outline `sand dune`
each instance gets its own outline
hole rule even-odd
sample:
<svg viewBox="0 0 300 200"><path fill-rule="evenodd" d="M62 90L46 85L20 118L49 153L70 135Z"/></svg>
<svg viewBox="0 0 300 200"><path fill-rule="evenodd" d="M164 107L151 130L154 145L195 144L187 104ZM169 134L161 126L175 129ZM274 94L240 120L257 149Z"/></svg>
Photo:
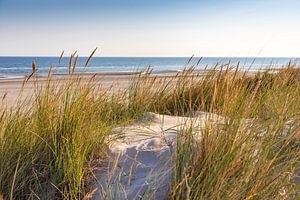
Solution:
<svg viewBox="0 0 300 200"><path fill-rule="evenodd" d="M110 146L109 153L110 155L106 165L102 167L100 171L97 175L99 182L97 186L97 192L93 195L93 199L102 199L104 195L110 199L141 199L142 197L148 199L166 199L171 183L172 165L172 161L175 157L176 145L176 137L179 132L191 126L195 132L195 136L200 136L200 131L204 124L219 121L218 116L206 113L198 113L194 118L184 117L179 117L147 113L146 118L142 123L136 124L129 127L115 129L114 131L120 138Z"/></svg>

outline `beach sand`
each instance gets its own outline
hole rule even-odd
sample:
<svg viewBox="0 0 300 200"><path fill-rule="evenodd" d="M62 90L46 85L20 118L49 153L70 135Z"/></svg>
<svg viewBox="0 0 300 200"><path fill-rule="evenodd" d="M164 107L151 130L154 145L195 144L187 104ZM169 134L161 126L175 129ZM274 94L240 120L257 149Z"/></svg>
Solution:
<svg viewBox="0 0 300 200"><path fill-rule="evenodd" d="M2 103L8 106L15 105L18 99L22 101L34 92L35 82L33 78L29 80L24 84L25 78L15 78L14 77L10 78L0 79L0 99L2 99ZM107 90L112 88L116 90L120 89L124 89L128 87L129 82L133 75L127 74L100 74L95 77L95 81L103 90ZM61 84L65 82L70 79L67 75L56 75L52 81ZM43 76L38 78L38 85L42 85L47 83L47 78ZM82 76L83 82L85 82L91 79L93 75L91 74L87 74L84 76ZM77 76L73 76L74 79Z"/></svg>
<svg viewBox="0 0 300 200"><path fill-rule="evenodd" d="M138 76L138 73L125 73L121 72L119 73L115 72L107 73L79 73L75 74L71 77L66 74L52 74L52 82L57 82L57 84L61 84L65 82L70 79L75 79L73 78L80 77L84 82L89 81L93 76L94 78L93 83L96 83L101 89L111 91L115 91L124 89L128 88L131 79ZM15 105L17 100L23 100L27 97L34 92L35 85L34 77L31 77L24 85L24 81L28 75L16 74L18 75L8 75L0 77L0 101L4 97L4 101L2 100L2 104L9 105L7 106ZM169 72L170 73L163 73L156 74L154 73L150 75L153 77L157 77L158 79L173 78L178 73L174 72L173 73ZM37 78L39 86L47 83L47 79L46 75L41 75ZM201 73L201 71L196 71L197 73Z"/></svg>
<svg viewBox="0 0 300 200"><path fill-rule="evenodd" d="M175 161L177 136L180 132L189 129L192 125L195 137L201 140L201 129L208 123L218 123L222 118L216 115L202 112L200 112L193 118L163 115L151 113L147 113L142 121L131 126L123 128L117 128L113 131L118 135L122 134L122 138L114 141L109 148L109 158L98 171L97 175L99 182L90 190L94 191L93 199L103 199L103 197L110 199L166 199L172 182L172 161Z"/></svg>

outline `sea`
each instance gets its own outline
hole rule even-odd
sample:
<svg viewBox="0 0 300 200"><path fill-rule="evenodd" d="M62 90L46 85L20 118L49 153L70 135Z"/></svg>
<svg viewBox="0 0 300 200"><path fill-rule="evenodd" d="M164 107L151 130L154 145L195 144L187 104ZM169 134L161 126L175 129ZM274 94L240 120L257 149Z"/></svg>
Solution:
<svg viewBox="0 0 300 200"><path fill-rule="evenodd" d="M201 58L193 57L192 59L188 57L93 57L85 68L86 61L89 59L86 57L80 57L76 64L75 72L86 72L90 73L103 72L115 72L119 73L126 72L131 72L144 71L150 66L154 73L174 72L183 70L192 66L196 66L195 69L200 69L220 67L222 64L226 64L230 62L230 66L235 67L239 62L239 68L247 70L257 70L282 67L290 62L297 65L300 61L300 58L288 58L276 57L272 58L260 57L256 58L252 57L233 57L229 58L221 57L205 57ZM0 79L13 78L14 76L30 74L32 71L32 61L36 63L38 74L47 74L51 65L56 73L67 73L70 59L67 57L62 58L59 64L59 57L11 57L0 57Z"/></svg>

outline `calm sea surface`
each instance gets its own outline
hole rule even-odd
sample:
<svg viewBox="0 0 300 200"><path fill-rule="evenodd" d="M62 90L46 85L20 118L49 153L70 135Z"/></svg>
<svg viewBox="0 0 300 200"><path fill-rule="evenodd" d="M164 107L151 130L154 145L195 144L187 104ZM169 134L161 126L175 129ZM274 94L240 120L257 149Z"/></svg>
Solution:
<svg viewBox="0 0 300 200"><path fill-rule="evenodd" d="M189 58L185 57L152 57L154 58L146 57L94 57L86 69L84 66L87 59L86 57L80 57L77 63L76 72L123 72L140 71L146 69L150 64L155 72L164 72L181 70L193 64L197 63L198 59L194 58L191 63L187 65ZM63 73L68 71L69 58L63 58L59 66L58 65L59 57L0 57L0 74L3 78L5 75L24 74L31 73L32 67L31 69L32 61L37 62L38 73L42 74L47 73L51 65L55 67L57 66L57 72L62 72ZM210 57L208 58L203 58L197 68L202 70L207 64L209 69L219 63L226 63L230 60L233 66L240 62L240 66L241 68L253 70L280 67L286 64L290 61L294 63L300 63L300 58L232 58Z"/></svg>

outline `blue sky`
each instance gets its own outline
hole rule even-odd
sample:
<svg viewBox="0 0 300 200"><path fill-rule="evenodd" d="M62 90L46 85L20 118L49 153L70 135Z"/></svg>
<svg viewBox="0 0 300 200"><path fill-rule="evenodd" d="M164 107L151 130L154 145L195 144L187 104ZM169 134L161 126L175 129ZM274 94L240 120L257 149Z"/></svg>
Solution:
<svg viewBox="0 0 300 200"><path fill-rule="evenodd" d="M193 54L200 56L277 56L295 57L300 56L300 29L299 25L300 19L300 0L212 0L208 1L196 0L102 0L0 0L0 55L23 55L58 56L63 49L68 53L78 49L81 55L87 55L95 46L99 47L98 56L189 56Z"/></svg>

